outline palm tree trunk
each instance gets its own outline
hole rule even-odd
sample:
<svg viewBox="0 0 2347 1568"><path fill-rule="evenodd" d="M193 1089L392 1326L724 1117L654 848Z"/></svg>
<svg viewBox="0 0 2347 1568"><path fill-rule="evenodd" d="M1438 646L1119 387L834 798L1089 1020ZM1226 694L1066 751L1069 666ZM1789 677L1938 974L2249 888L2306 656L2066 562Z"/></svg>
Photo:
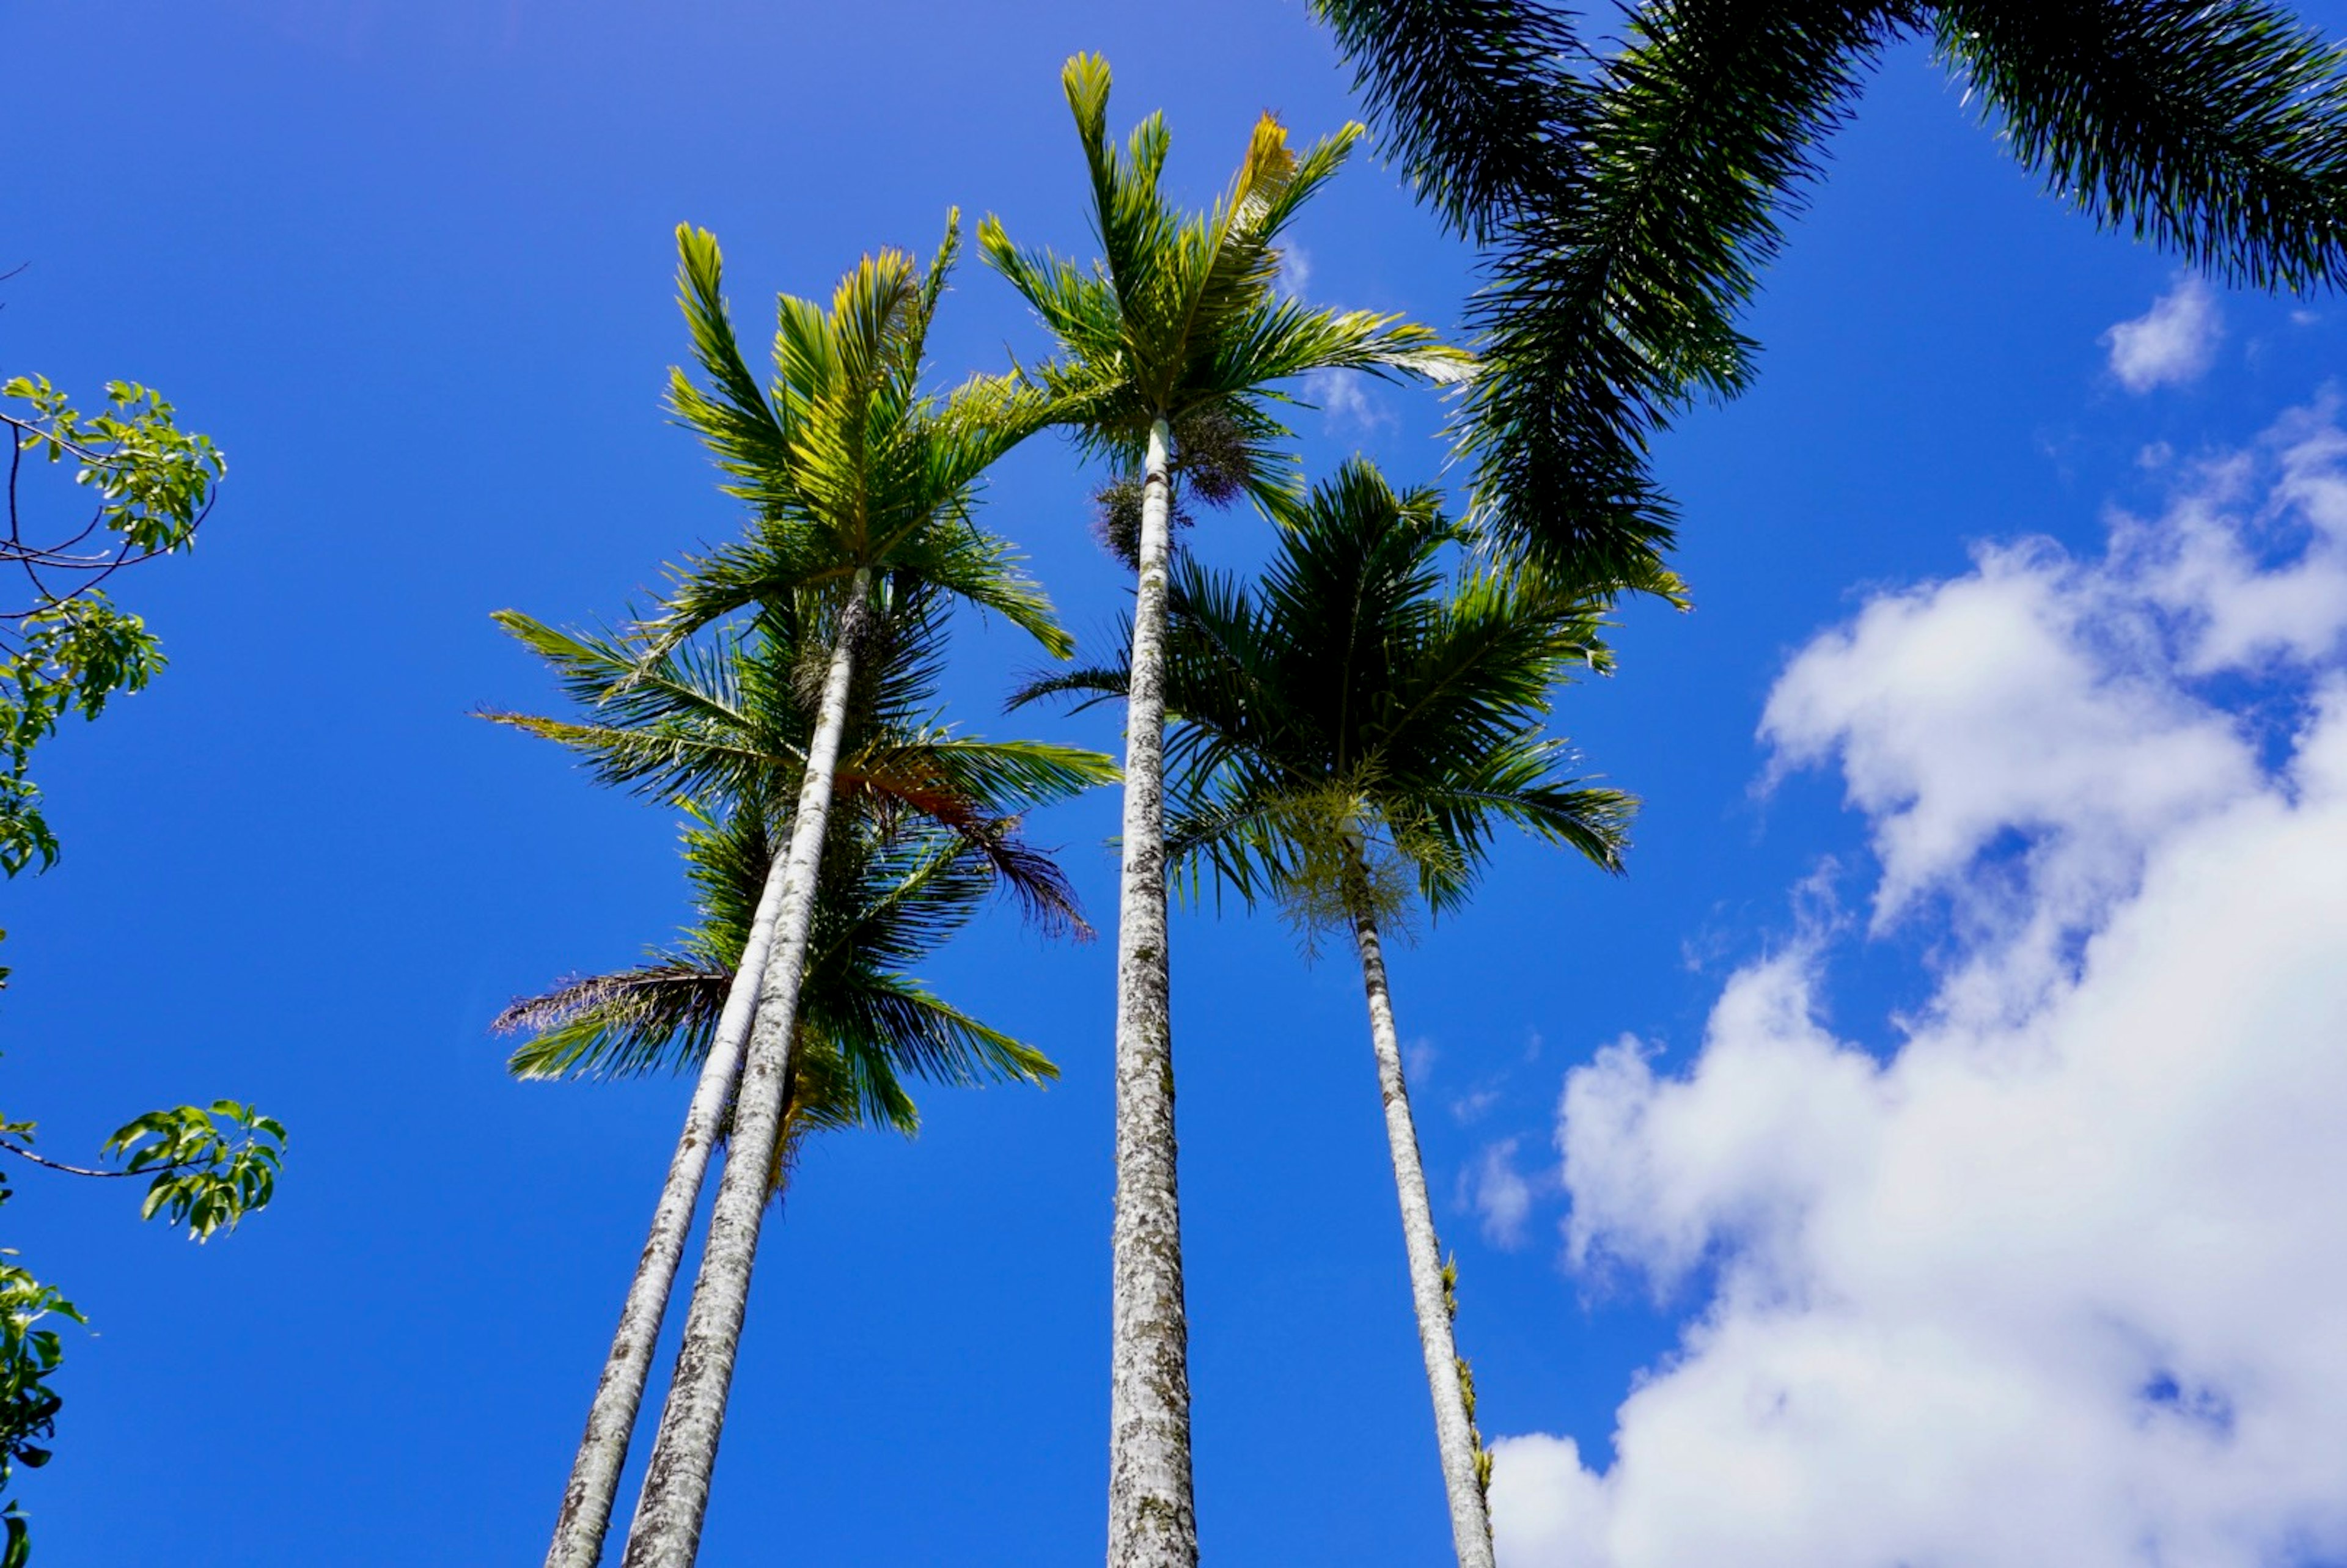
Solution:
<svg viewBox="0 0 2347 1568"><path fill-rule="evenodd" d="M1195 1568L1197 1553L1190 1454L1187 1350L1178 1205L1163 810L1163 687L1170 524L1169 428L1161 418L1152 424L1147 446L1130 676L1124 775L1116 1034L1116 1191L1113 1224L1109 1568Z"/></svg>
<svg viewBox="0 0 2347 1568"><path fill-rule="evenodd" d="M677 1362L624 1558L625 1568L689 1568L695 1559L749 1291L752 1266L770 1191L769 1175L782 1122L797 1009L838 752L846 724L856 641L869 614L870 572L858 569L837 630L794 825L774 950L764 973L727 1153Z"/></svg>
<svg viewBox="0 0 2347 1568"><path fill-rule="evenodd" d="M774 857L701 1073L597 1390L560 1510L545 1568L597 1568L664 1315L712 1150L737 1081L783 901L789 862L786 855Z"/></svg>
<svg viewBox="0 0 2347 1568"><path fill-rule="evenodd" d="M1457 1354L1440 1251L1404 1075L1380 938L1372 915L1357 906L1352 919L1359 952L1390 1151L1398 1189L1415 1312L1429 1384L1457 1556L1460 1568L1493 1568L1494 1557L1487 1507L1477 1463L1479 1443L1472 1426L1463 1366Z"/></svg>

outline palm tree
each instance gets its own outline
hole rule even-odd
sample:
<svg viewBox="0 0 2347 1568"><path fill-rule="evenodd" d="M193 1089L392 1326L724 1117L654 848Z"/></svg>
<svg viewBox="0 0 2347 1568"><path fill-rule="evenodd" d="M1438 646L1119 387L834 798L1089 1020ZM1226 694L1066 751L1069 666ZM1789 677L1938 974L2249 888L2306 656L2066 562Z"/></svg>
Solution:
<svg viewBox="0 0 2347 1568"><path fill-rule="evenodd" d="M2301 291L2347 282L2347 50L2321 42L2282 6L2258 0L1881 0L1820 6L1785 0L1647 0L1632 14L1622 52L1596 61L1562 12L1539 0L1314 0L1356 70L1388 150L1449 227L1489 245L1488 286L1470 308L1486 364L1463 406L1462 446L1479 458L1478 510L1501 545L1579 574L1619 574L1668 549L1676 519L1646 469L1647 444L1696 395L1731 397L1750 382L1752 345L1735 322L1783 239L1779 221L1821 169L1817 146L1851 115L1866 70L1896 41L1924 34L2014 154L2103 228L2128 231L2233 283Z"/></svg>
<svg viewBox="0 0 2347 1568"><path fill-rule="evenodd" d="M1143 120L1121 153L1106 136L1110 68L1096 56L1069 60L1061 77L1086 160L1100 261L1088 269L1049 253L1017 250L991 216L979 231L984 256L1024 297L1053 337L1058 354L1019 378L1048 398L1048 414L1086 453L1111 460L1124 495L1139 492L1134 633L1127 718L1119 919L1109 1560L1112 1568L1188 1568L1196 1562L1173 1095L1163 825L1163 646L1169 537L1177 484L1209 503L1246 496L1276 517L1296 504L1291 466L1276 450L1288 433L1272 413L1276 382L1325 367L1450 381L1467 363L1421 327L1389 316L1314 308L1276 293L1279 238L1309 196L1335 173L1361 128L1349 126L1297 156L1275 117L1260 119L1233 183L1208 213L1181 213L1167 204L1158 185L1170 138L1160 115Z"/></svg>
<svg viewBox="0 0 2347 1568"><path fill-rule="evenodd" d="M901 251L868 257L839 283L829 305L783 296L769 387L749 373L722 297L721 257L712 236L681 228L682 299L706 387L681 371L671 374L671 405L701 436L755 518L748 538L686 565L650 630L661 650L738 610L801 594L815 598L806 645L825 648L824 675L789 845L772 867L775 912L734 1103L733 1138L625 1563L630 1568L686 1568L695 1556L766 1199L765 1174L778 1143L823 845L856 663L881 595L920 586L1000 613L1061 655L1070 647L1040 591L970 518L977 484L987 466L1034 428L1040 400L1003 382L978 382L942 402L921 392L926 336L958 245L958 220L949 217L945 241L925 273Z"/></svg>
<svg viewBox="0 0 2347 1568"><path fill-rule="evenodd" d="M508 610L497 619L548 662L586 718L564 721L502 712L486 715L579 751L600 781L659 798L692 796L770 804L764 814L736 805L729 820L754 824L781 811L802 773L815 719L800 678L810 629L820 630L821 594L811 590L768 602L748 629L647 656L640 644L559 630ZM942 607L933 592L889 593L866 640L832 794L866 817L923 816L954 832L1045 929L1090 937L1051 863L1024 847L1010 830L1018 813L1112 778L1108 758L1075 748L958 737L934 721ZM758 986L776 920L777 884L770 852L737 910L743 930L729 952L701 948L690 967L706 975L721 966L731 979L706 1045L691 1051L702 1072L593 1401L548 1561L589 1568L599 1561L651 1362L712 1152L731 1117ZM537 1072L609 1068L619 1035L605 1027L624 997L655 1009L644 1020L682 1027L679 998L707 998L681 973L636 975L628 984L536 999L548 1006L580 1007L579 1032L554 1029L523 1054ZM675 1032L623 1036L651 1051ZM536 1028L554 1016L535 1007L511 1021ZM737 886L701 877L708 899ZM559 1052L587 1041L603 1041L575 1060Z"/></svg>
<svg viewBox="0 0 2347 1568"><path fill-rule="evenodd" d="M889 1127L909 1137L918 1127L917 1111L901 1081L907 1073L955 1084L1052 1080L1058 1071L1040 1051L949 1005L902 971L963 926L990 894L1010 885L1025 904L1045 907L1062 926L1081 924L1071 897L1050 861L1030 850L1007 857L969 833L866 808L828 835L781 1132L767 1173L768 1190L776 1202L805 1139L817 1132L862 1126ZM546 994L515 1002L496 1022L499 1030L533 1030L508 1063L519 1078L617 1077L703 1065L712 1054L775 847L788 826L751 804L715 818L688 804L685 856L699 895L700 921L678 944L622 972L573 979Z"/></svg>
<svg viewBox="0 0 2347 1568"><path fill-rule="evenodd" d="M1573 669L1610 664L1597 632L1608 593L1564 592L1531 572L1473 572L1447 589L1439 558L1467 537L1442 518L1430 489L1397 495L1368 463L1356 460L1316 490L1254 592L1184 558L1174 567L1165 680L1181 804L1167 831L1170 853L1250 903L1273 897L1310 942L1330 928L1350 932L1361 964L1411 1282L1458 1559L1462 1568L1491 1568L1492 1548L1483 1491L1488 1463L1474 1430L1472 1389L1452 1338L1452 1277L1442 1264L1408 1096L1384 958L1384 930L1418 900L1438 917L1467 902L1499 824L1511 824L1617 872L1632 802L1620 793L1559 777L1564 743L1541 734L1548 692ZM1127 671L1103 666L1033 682L1015 701L1061 692L1099 700L1125 692ZM1678 585L1665 576L1629 586L1676 598Z"/></svg>
<svg viewBox="0 0 2347 1568"><path fill-rule="evenodd" d="M854 833L834 833L827 846L781 1140L769 1184L776 1198L803 1141L814 1132L860 1126L888 1127L909 1136L918 1129L917 1110L900 1081L907 1073L961 1086L987 1081L1047 1081L1058 1071L1038 1050L949 1005L902 971L963 926L1009 875L1027 874L1022 899L1041 901L1065 923L1081 920L1065 886L1039 856L1005 864L964 833L867 812L854 815ZM710 1056L783 825L754 807L738 806L722 817L689 804L683 849L700 919L680 942L620 972L570 979L550 992L514 1002L494 1023L500 1032L531 1032L507 1062L520 1079L618 1078L697 1067Z"/></svg>

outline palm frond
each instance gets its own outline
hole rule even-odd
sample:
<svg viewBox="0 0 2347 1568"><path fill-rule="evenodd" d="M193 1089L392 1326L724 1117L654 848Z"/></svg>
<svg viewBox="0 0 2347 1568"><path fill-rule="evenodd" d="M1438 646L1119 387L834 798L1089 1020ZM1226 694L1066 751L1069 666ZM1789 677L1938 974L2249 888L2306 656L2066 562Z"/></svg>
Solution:
<svg viewBox="0 0 2347 1568"><path fill-rule="evenodd" d="M1958 0L1933 7L1932 26L1940 52L1980 90L1983 115L1997 121L2014 154L2104 227L2125 231L2233 283L2304 291L2347 282L2347 48L2325 42L2283 7L2253 0L2115 4L2110 0L2038 0L2026 6Z"/></svg>
<svg viewBox="0 0 2347 1568"><path fill-rule="evenodd" d="M705 1055L732 979L732 970L681 952L657 954L634 968L606 975L571 978L547 993L514 1000L490 1025L497 1033L528 1032L532 1037L511 1053L507 1067L515 1077L528 1079L627 1077L682 1066Z"/></svg>
<svg viewBox="0 0 2347 1568"><path fill-rule="evenodd" d="M1405 182L1455 231L1481 241L1512 215L1548 196L1573 165L1580 126L1588 114L1586 87L1570 72L1583 53L1566 16L1537 0L1314 0L1314 12L1332 32L1381 131L1381 149L1401 168Z"/></svg>
<svg viewBox="0 0 2347 1568"><path fill-rule="evenodd" d="M2164 246L2215 276L2256 286L2311 289L2347 280L2347 50L2322 41L2270 0L2058 0L1762 4L1750 0L1645 0L1629 12L1625 46L1603 62L1583 56L1561 11L1510 0L1315 0L1356 71L1389 150L1443 220L1488 242L1487 285L1469 306L1482 363L1460 410L1460 451L1476 464L1475 513L1500 551L1586 581L1629 585L1656 569L1676 538L1676 514L1648 470L1648 444L1697 397L1732 398L1750 382L1752 344L1736 326L1807 187L1818 177L1820 145L1850 116L1862 74L1894 37L1927 26L2018 157L2103 225Z"/></svg>
<svg viewBox="0 0 2347 1568"><path fill-rule="evenodd" d="M1391 316L1316 308L1277 296L1278 241L1305 202L1335 174L1362 128L1349 125L1297 154L1275 117L1259 119L1232 181L1207 212L1179 212L1166 202L1158 184L1169 140L1161 117L1145 119L1122 151L1109 140L1106 118L1111 73L1098 56L1071 59L1062 77L1084 158L1102 260L1089 270L1046 251L1020 250L991 216L979 228L981 254L1021 295L1055 342L1053 357L1017 371L1046 417L1119 476L1138 474L1150 428L1163 420L1175 431L1177 469L1184 464L1184 437L1199 442L1187 462L1204 500L1244 492L1275 521L1289 518L1301 497L1287 445L1293 437L1272 410L1284 398L1275 384L1320 369L1345 368L1442 382L1464 378L1472 363L1422 327Z"/></svg>
<svg viewBox="0 0 2347 1568"><path fill-rule="evenodd" d="M1306 930L1348 909L1393 917L1410 893L1440 915L1471 894L1498 825L1509 824L1618 871L1631 799L1566 774L1571 751L1542 732L1551 692L1575 670L1604 665L1604 626L1611 592L1565 590L1535 571L1476 565L1462 553L1470 538L1429 490L1398 492L1358 459L1318 487L1254 587L1183 558L1172 570L1166 682L1174 806L1168 825L1168 856L1192 892L1205 877L1251 904L1268 894ZM1034 682L1021 696L1113 694L1124 678L1113 668Z"/></svg>

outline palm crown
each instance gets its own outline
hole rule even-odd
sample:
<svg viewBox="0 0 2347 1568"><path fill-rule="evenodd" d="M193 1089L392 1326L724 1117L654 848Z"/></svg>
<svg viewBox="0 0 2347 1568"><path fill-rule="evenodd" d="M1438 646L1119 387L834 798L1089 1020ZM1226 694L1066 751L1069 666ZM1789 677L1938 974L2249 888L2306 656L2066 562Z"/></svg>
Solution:
<svg viewBox="0 0 2347 1568"><path fill-rule="evenodd" d="M740 803L793 799L816 718L806 688L819 665L830 618L825 595L811 589L766 601L748 625L647 654L640 641L557 629L509 610L496 619L549 663L581 716L567 719L493 711L483 715L575 750L599 781L651 795ZM914 588L884 591L863 641L834 796L866 813L920 815L955 831L994 865L1005 886L1048 930L1089 935L1051 861L1024 847L1011 830L1019 815L1114 779L1113 764L1095 751L1030 741L992 741L958 734L937 714L943 607L938 593Z"/></svg>
<svg viewBox="0 0 2347 1568"><path fill-rule="evenodd" d="M888 826L866 815L850 833L834 835L824 869L786 1108L785 1151L815 1130L876 1124L913 1132L918 1114L900 1079L907 1072L959 1086L989 1081L1044 1081L1057 1071L1039 1051L945 1002L904 971L960 927L1004 879L995 864L967 838L931 825ZM532 1030L507 1064L519 1078L611 1077L695 1068L708 1053L777 840L787 829L759 811L740 807L722 818L695 809L682 835L699 918L679 941L623 971L572 979L547 993L516 1001L496 1022L500 1031Z"/></svg>
<svg viewBox="0 0 2347 1568"><path fill-rule="evenodd" d="M1600 632L1603 599L1558 591L1530 574L1475 569L1447 584L1440 558L1463 539L1429 489L1395 493L1368 464L1356 460L1316 489L1254 591L1186 556L1174 566L1166 694L1183 804L1167 825L1168 848L1249 900L1268 890L1311 925L1415 892L1439 915L1465 901L1501 822L1570 846L1608 870L1618 869L1630 798L1562 776L1569 750L1542 731L1549 693L1574 670L1611 666ZM1124 671L1099 666L1036 680L1017 699L1079 692L1092 700L1123 693Z"/></svg>
<svg viewBox="0 0 2347 1568"><path fill-rule="evenodd" d="M1121 151L1106 134L1111 71L1101 57L1082 54L1069 60L1061 78L1084 152L1100 260L1088 268L1049 252L1017 249L993 216L980 225L979 242L987 261L1020 292L1058 343L1058 354L1018 379L1045 395L1048 419L1071 429L1081 446L1127 474L1139 469L1151 425L1161 420L1171 429L1175 473L1194 495L1217 503L1242 493L1277 509L1296 489L1286 429L1273 411L1283 396L1268 384L1314 369L1348 368L1455 382L1471 363L1421 326L1388 314L1314 307L1278 293L1279 240L1306 201L1337 170L1362 128L1350 124L1297 155L1277 118L1265 114L1229 186L1207 212L1183 212L1167 204L1159 183L1171 139L1161 114L1143 119Z"/></svg>
<svg viewBox="0 0 2347 1568"><path fill-rule="evenodd" d="M925 272L899 250L867 257L838 282L827 310L817 302L781 295L771 384L764 387L747 367L723 295L722 254L708 232L680 227L680 295L705 387L681 368L671 371L670 405L702 438L728 480L725 489L753 507L753 528L744 538L684 563L656 625L663 645L741 608L811 590L838 595L860 572L931 587L1005 616L1059 655L1070 648L1040 589L1020 570L1009 547L975 527L971 511L983 471L1039 425L1045 408L1039 395L999 379L977 378L942 399L920 390L928 331L958 248L958 218L950 216L939 250Z"/></svg>

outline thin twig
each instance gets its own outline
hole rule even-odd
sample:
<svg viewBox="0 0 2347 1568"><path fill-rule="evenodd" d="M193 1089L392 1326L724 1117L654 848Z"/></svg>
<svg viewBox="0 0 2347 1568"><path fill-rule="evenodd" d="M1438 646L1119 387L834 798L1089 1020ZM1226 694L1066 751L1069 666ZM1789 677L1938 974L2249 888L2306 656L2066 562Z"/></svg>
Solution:
<svg viewBox="0 0 2347 1568"><path fill-rule="evenodd" d="M178 1164L153 1167L139 1171L94 1169L76 1166L48 1159L26 1148L0 1139L0 1149L18 1155L36 1164L63 1173L89 1177L114 1178L149 1174L154 1172L178 1168Z"/></svg>

